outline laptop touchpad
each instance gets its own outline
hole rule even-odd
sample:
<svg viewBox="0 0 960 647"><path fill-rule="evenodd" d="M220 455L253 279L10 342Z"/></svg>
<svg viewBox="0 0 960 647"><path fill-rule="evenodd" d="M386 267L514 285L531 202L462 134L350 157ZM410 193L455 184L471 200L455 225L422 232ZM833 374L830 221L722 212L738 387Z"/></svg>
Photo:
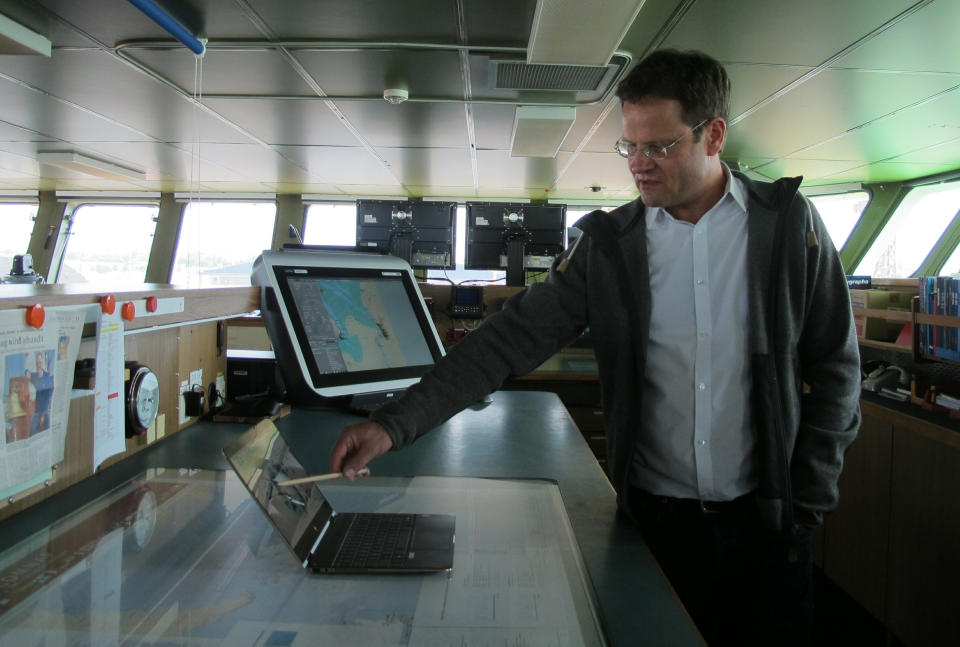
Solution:
<svg viewBox="0 0 960 647"><path fill-rule="evenodd" d="M450 547L453 541L455 522L455 518L448 515L436 515L420 514L417 518L411 548L415 550L438 549L446 549Z"/></svg>

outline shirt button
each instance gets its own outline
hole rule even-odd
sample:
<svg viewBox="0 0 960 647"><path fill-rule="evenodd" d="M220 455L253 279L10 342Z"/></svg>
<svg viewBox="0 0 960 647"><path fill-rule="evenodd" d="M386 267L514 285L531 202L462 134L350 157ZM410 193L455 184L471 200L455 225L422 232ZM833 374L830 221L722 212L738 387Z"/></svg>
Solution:
<svg viewBox="0 0 960 647"><path fill-rule="evenodd" d="M698 390L703 391L706 389L706 384L704 383L699 383L697 386Z"/></svg>
<svg viewBox="0 0 960 647"><path fill-rule="evenodd" d="M709 335L709 333L705 332L701 332L700 331L699 336L702 339L706 339Z"/></svg>
<svg viewBox="0 0 960 647"><path fill-rule="evenodd" d="M704 280L702 279L697 279L696 283L698 284L696 285L702 285L704 284Z"/></svg>
<svg viewBox="0 0 960 647"><path fill-rule="evenodd" d="M705 446L707 443L707 441L705 440L698 440L697 443L700 446Z"/></svg>

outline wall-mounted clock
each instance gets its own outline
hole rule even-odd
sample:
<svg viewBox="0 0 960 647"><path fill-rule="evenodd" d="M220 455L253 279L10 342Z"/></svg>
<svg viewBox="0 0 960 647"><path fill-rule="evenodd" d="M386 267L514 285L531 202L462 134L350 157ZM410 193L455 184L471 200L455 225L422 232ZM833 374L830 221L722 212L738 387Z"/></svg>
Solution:
<svg viewBox="0 0 960 647"><path fill-rule="evenodd" d="M157 377L147 366L134 362L127 362L126 365L131 375L125 384L126 404L126 436L131 437L144 434L156 419L159 409L159 382Z"/></svg>

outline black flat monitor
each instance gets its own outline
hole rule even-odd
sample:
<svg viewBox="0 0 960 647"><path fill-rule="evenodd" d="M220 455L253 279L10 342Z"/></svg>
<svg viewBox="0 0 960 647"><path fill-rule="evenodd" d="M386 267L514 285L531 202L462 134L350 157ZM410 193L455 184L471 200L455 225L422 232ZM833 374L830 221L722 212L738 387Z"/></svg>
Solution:
<svg viewBox="0 0 960 647"><path fill-rule="evenodd" d="M565 231L566 205L544 205L501 203L467 202L466 247L465 269L506 270L507 285L524 286L524 270L548 270L554 260L565 248Z"/></svg>
<svg viewBox="0 0 960 647"><path fill-rule="evenodd" d="M262 287L261 312L290 401L299 404L327 404L367 412L401 393L428 371L443 354L443 347L408 263L393 256L360 252L304 249L264 251L253 264L252 283Z"/></svg>
<svg viewBox="0 0 960 647"><path fill-rule="evenodd" d="M357 203L356 221L357 247L368 250L391 254L405 260L415 269L455 269L456 228L455 224L456 202L379 200L359 199Z"/></svg>

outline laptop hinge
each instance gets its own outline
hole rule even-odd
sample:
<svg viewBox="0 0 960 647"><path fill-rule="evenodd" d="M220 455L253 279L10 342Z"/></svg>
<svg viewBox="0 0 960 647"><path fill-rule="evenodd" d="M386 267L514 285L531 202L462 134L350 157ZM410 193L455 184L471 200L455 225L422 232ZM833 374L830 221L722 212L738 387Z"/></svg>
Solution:
<svg viewBox="0 0 960 647"><path fill-rule="evenodd" d="M318 535L315 542L309 551L307 557L303 563L303 567L306 568L309 562L310 557L314 554L322 539L325 534L330 527L331 522L337 513L334 511L330 516Z"/></svg>

